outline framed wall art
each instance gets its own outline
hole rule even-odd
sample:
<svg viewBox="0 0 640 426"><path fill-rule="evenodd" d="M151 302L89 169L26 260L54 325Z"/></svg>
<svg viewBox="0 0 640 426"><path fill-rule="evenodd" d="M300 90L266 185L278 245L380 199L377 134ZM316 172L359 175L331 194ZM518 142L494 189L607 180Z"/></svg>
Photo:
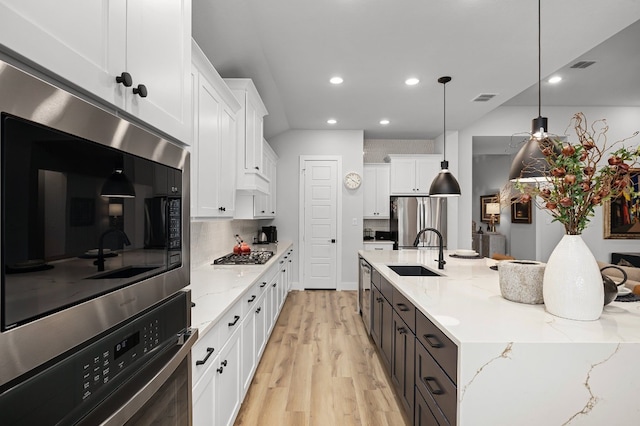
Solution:
<svg viewBox="0 0 640 426"><path fill-rule="evenodd" d="M519 202L519 197L511 198L511 223L517 223L532 224L532 205L531 201L525 203Z"/></svg>
<svg viewBox="0 0 640 426"><path fill-rule="evenodd" d="M603 237L606 239L640 239L640 169L631 169L631 183L633 187L633 192L627 196L621 196L614 199L606 200L603 205L603 220L604 228Z"/></svg>

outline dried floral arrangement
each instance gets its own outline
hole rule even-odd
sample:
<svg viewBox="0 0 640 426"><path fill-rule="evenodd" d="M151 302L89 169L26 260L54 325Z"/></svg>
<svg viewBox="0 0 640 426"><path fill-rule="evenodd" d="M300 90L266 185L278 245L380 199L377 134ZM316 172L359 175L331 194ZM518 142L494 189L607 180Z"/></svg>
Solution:
<svg viewBox="0 0 640 426"><path fill-rule="evenodd" d="M633 196L630 184L630 169L637 164L640 156L640 146L625 147L624 143L637 135L637 131L627 138L611 143L607 139L608 126L605 119L595 121L589 125L583 113L576 113L572 118L568 128L573 127L578 138L576 143L567 142L547 136L538 142L545 159L525 165L525 169L532 167L542 172L543 178L535 184L516 182L515 186L521 193L520 202L534 201L538 208L547 212L557 221L564 225L566 234L573 235L581 234L593 216L595 207L601 205L605 200L623 195Z"/></svg>

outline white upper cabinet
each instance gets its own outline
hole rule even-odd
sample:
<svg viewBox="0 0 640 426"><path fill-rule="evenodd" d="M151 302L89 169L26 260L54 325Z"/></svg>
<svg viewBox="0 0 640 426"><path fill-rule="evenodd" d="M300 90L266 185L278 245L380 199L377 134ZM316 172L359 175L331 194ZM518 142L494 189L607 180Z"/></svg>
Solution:
<svg viewBox="0 0 640 426"><path fill-rule="evenodd" d="M191 0L86 1L82 0L62 0L55 2L44 2L40 0L0 0L0 43L44 72L108 103L184 143L190 143L190 109L191 95L189 81L190 74ZM123 73L127 73L121 84L115 80Z"/></svg>
<svg viewBox="0 0 640 426"><path fill-rule="evenodd" d="M362 184L363 190L364 212L363 217L366 219L384 219L389 218L390 188L390 166L387 164L365 164L363 167L363 179Z"/></svg>
<svg viewBox="0 0 640 426"><path fill-rule="evenodd" d="M276 214L276 185L277 179L276 172L278 156L269 145L266 140L263 140L263 165L266 179L268 180L269 194L256 193L255 195L245 192L239 192L237 195L236 212L235 219L266 219L275 218Z"/></svg>
<svg viewBox="0 0 640 426"><path fill-rule="evenodd" d="M193 140L191 148L191 215L198 218L233 218L235 213L235 196L237 127L236 120L240 105L217 72L194 41L193 46L193 67L191 75L193 90Z"/></svg>
<svg viewBox="0 0 640 426"><path fill-rule="evenodd" d="M391 195L428 195L431 184L433 180L440 171L442 156L439 154L423 154L421 155L389 155L391 163L390 189Z"/></svg>
<svg viewBox="0 0 640 426"><path fill-rule="evenodd" d="M265 174L269 182L269 194L259 194L254 196L254 217L259 218L274 218L276 215L276 170L278 157L277 155L265 140L263 144L263 150L264 154L263 163Z"/></svg>
<svg viewBox="0 0 640 426"><path fill-rule="evenodd" d="M267 111L252 80L244 78L232 78L225 81L243 108L238 115L237 130L238 140L237 163L237 189L254 194L260 193L268 194L269 190L268 180L264 172L262 151L263 147L263 120Z"/></svg>

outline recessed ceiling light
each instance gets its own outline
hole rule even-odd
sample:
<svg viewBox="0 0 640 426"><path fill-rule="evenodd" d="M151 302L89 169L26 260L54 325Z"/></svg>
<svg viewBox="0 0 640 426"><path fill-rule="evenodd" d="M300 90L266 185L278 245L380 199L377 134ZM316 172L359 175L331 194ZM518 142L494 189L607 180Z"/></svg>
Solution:
<svg viewBox="0 0 640 426"><path fill-rule="evenodd" d="M333 119L328 119L327 122L328 124L332 124L332 125L337 123L337 120Z"/></svg>
<svg viewBox="0 0 640 426"><path fill-rule="evenodd" d="M334 76L329 80L331 84L333 84L337 85L343 83L343 79L342 78L338 76Z"/></svg>
<svg viewBox="0 0 640 426"><path fill-rule="evenodd" d="M391 122L387 119L383 119L378 122L382 125L387 125Z"/></svg>
<svg viewBox="0 0 640 426"><path fill-rule="evenodd" d="M406 85L411 85L409 86L415 85L419 83L419 79L417 78L408 78L405 82Z"/></svg>
<svg viewBox="0 0 640 426"><path fill-rule="evenodd" d="M562 78L561 76L553 76L548 79L548 81L549 83L554 84L559 82L563 79Z"/></svg>

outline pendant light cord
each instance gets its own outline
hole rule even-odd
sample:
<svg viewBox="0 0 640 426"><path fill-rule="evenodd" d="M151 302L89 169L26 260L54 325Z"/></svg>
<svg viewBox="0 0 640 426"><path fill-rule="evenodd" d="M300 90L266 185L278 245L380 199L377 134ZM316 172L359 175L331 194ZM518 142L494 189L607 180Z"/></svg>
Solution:
<svg viewBox="0 0 640 426"><path fill-rule="evenodd" d="M446 161L446 83L447 82L443 83L443 161Z"/></svg>
<svg viewBox="0 0 640 426"><path fill-rule="evenodd" d="M538 110L539 114L538 117L541 117L541 0L538 0Z"/></svg>
<svg viewBox="0 0 640 426"><path fill-rule="evenodd" d="M443 84L443 163L447 162L446 161L446 84L451 81L452 78L449 76L443 76L438 79L438 83Z"/></svg>

